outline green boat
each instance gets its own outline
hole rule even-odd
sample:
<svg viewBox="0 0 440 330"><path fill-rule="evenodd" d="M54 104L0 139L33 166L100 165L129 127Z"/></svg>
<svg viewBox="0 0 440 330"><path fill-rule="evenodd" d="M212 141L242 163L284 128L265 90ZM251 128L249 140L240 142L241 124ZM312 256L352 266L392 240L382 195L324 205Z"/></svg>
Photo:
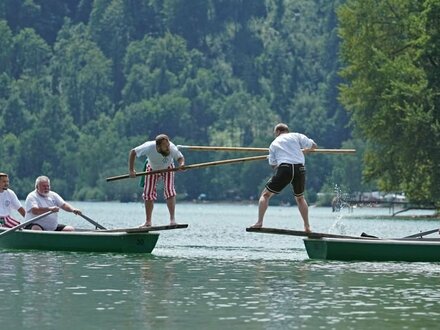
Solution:
<svg viewBox="0 0 440 330"><path fill-rule="evenodd" d="M350 261L397 261L420 262L440 262L440 238L425 238L424 236L439 232L439 228L401 238L389 239L384 239L364 234L359 237L334 234L320 233L313 232L309 233L293 230L274 228L247 228L247 232L255 232L273 234L300 236L305 236L304 242L307 253L310 259Z"/></svg>
<svg viewBox="0 0 440 330"><path fill-rule="evenodd" d="M17 230L6 235L0 238L0 249L66 251L97 252L130 253L151 253L155 246L159 237L159 233L141 232L128 233L123 231L119 232L97 231L93 230L89 231L58 232L54 231L45 231ZM2 227L0 233L6 231Z"/></svg>
<svg viewBox="0 0 440 330"><path fill-rule="evenodd" d="M79 229L74 231L43 231L27 230L23 229L29 224L38 220L52 213L54 211L49 211L31 219L30 219L12 228L4 228L0 227L0 249L31 250L68 251L91 252L135 253L151 253L155 246L159 237L159 233L151 233L155 231L187 228L189 224L178 224L159 226L108 229L80 212L80 216L96 227L96 230Z"/></svg>
<svg viewBox="0 0 440 330"><path fill-rule="evenodd" d="M396 261L419 262L440 262L440 239L436 238L430 239L426 238L412 239L362 239L340 238L328 238L324 237L319 239L313 238L305 238L304 243L309 258L314 259L330 260L353 261Z"/></svg>

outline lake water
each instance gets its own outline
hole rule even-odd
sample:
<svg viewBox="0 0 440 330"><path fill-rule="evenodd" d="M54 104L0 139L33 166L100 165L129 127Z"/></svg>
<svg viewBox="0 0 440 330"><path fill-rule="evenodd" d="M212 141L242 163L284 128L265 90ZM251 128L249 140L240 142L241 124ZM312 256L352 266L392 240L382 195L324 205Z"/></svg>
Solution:
<svg viewBox="0 0 440 330"><path fill-rule="evenodd" d="M178 203L176 212L178 222L190 224L188 228L161 232L157 246L151 255L43 252L32 251L22 252L0 251L0 329L354 329L431 329L438 328L440 321L440 263L358 262L309 261L301 237L247 233L244 228L256 222L257 205L197 204ZM389 219L389 209L365 208L332 213L330 208L312 208L310 212L311 230L358 236L362 232L382 237L400 237L439 227L438 220ZM144 212L141 203L95 203L73 202L84 214L110 228L136 226L143 222ZM280 207L270 206L264 226L303 230L297 207ZM163 225L169 221L165 204L155 204L154 225ZM59 214L61 222L85 228L91 228L83 219L64 212Z"/></svg>

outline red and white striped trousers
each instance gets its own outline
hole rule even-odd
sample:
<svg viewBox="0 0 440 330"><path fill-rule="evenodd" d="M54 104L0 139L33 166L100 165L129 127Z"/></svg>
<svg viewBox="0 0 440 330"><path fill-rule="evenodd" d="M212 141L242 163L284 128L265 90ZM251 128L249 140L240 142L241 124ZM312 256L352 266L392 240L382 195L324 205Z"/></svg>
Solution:
<svg viewBox="0 0 440 330"><path fill-rule="evenodd" d="M174 183L174 179L175 173L173 172L168 172L164 173L160 173L151 175L145 175L145 180L143 194L143 200L157 200L157 191L156 189L159 178L162 178L164 183L164 198L167 199L176 196L176 192ZM151 165L147 165L146 171L148 172L152 170L150 166ZM169 165L168 169L174 168L174 165Z"/></svg>
<svg viewBox="0 0 440 330"><path fill-rule="evenodd" d="M20 224L21 223L10 216L4 216L3 219L3 227L11 228L16 226Z"/></svg>

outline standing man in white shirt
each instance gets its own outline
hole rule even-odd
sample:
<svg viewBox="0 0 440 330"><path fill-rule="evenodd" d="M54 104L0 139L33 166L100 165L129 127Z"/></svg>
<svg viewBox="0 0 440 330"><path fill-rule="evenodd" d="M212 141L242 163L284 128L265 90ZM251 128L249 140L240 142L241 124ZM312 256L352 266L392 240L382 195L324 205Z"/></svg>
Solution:
<svg viewBox="0 0 440 330"><path fill-rule="evenodd" d="M135 177L136 173L134 166L136 157L146 156L148 161L146 169L147 172L158 170L174 168L174 161L177 161L179 167L184 166L185 162L183 154L178 149L170 140L166 134L161 134L156 137L154 141L148 141L132 149L129 154L129 160L128 164L130 177ZM174 181L175 176L175 172L167 172L144 176L145 180L143 193L143 197L145 205L146 217L145 223L140 227L148 227L152 225L152 214L155 200L157 199L157 193L156 188L158 180L162 178L164 182L164 197L166 201L170 217L170 225L176 225L175 217L176 193Z"/></svg>
<svg viewBox="0 0 440 330"><path fill-rule="evenodd" d="M264 216L269 204L269 200L274 194L278 194L289 184L291 184L298 208L303 220L305 232L311 232L308 216L308 205L304 196L306 172L304 164L305 160L303 152L317 148L317 144L314 141L303 134L297 133L290 133L287 124L280 123L275 126L274 131L275 138L269 148L269 164L275 169L275 173L267 183L259 199L258 220L252 227L255 228L262 228Z"/></svg>
<svg viewBox="0 0 440 330"><path fill-rule="evenodd" d="M49 211L54 212L41 219L31 223L25 227L25 229L55 231L74 231L74 227L58 223L58 212L60 208L68 212L71 212L77 215L82 214L80 210L75 208L65 201L60 195L53 191L51 191L50 180L47 176L40 176L36 179L35 186L35 190L28 194L25 202L26 214L26 220L29 220L33 218Z"/></svg>
<svg viewBox="0 0 440 330"><path fill-rule="evenodd" d="M6 227L11 228L16 226L20 224L20 222L11 217L11 210L17 210L25 218L25 211L13 190L9 189L9 179L8 174L4 173L0 173L0 227Z"/></svg>

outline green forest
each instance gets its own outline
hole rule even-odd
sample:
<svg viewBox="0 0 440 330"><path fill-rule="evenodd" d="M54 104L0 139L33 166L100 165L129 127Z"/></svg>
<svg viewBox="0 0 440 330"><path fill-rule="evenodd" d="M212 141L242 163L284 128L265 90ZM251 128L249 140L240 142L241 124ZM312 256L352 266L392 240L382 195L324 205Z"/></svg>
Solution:
<svg viewBox="0 0 440 330"><path fill-rule="evenodd" d="M53 189L69 200L138 200L141 192L136 179L107 182L104 178L127 173L129 150L163 132L177 145L268 147L273 138L273 126L284 121L294 131L306 134L322 148L356 148L356 155L307 154L307 199L315 203L319 192L333 192L336 185L346 193L375 190L402 192L412 201L440 203L440 32L440 0L410 1L392 0L21 0L0 0L0 171L10 174L11 186L21 199L33 189L36 176L46 175L51 178ZM177 198L192 200L204 193L209 200L255 200L272 172L266 160L176 173ZM251 153L184 151L186 165L255 155ZM292 201L291 193L287 191L278 199ZM136 169L141 172L143 160L138 159Z"/></svg>

